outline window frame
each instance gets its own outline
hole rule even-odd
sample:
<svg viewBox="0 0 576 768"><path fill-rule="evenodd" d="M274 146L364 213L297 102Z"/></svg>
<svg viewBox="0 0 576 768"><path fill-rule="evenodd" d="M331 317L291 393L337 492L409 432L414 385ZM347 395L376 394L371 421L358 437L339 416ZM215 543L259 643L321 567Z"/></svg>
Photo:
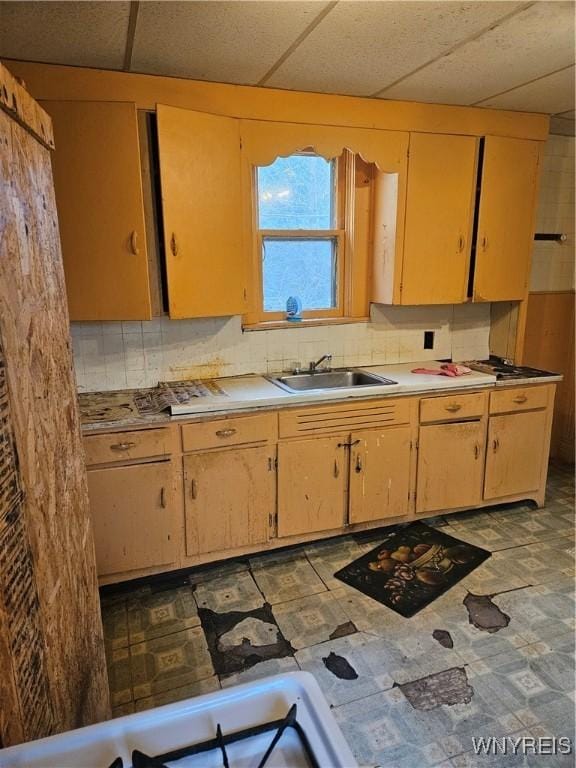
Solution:
<svg viewBox="0 0 576 768"><path fill-rule="evenodd" d="M251 177L253 212L252 218L254 261L256 270L254 311L249 315L250 325L266 325L272 323L290 322L291 326L298 324L286 320L286 311L264 311L263 254L264 239L336 239L337 247L335 276L336 282L336 306L331 308L302 310L302 321L337 319L345 317L347 308L347 281L348 234L345 226L353 201L349 200L347 180L349 170L351 153L344 149L339 157L333 158L334 166L334 219L335 229L290 229L272 230L259 228L258 188L258 166L253 164ZM313 147L307 147L301 150L292 152L289 156L299 154L318 154Z"/></svg>

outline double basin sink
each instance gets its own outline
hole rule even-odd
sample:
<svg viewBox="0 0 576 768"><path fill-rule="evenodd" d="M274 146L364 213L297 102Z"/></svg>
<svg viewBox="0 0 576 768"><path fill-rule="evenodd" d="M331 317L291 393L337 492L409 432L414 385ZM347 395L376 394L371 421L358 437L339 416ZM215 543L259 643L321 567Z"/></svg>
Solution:
<svg viewBox="0 0 576 768"><path fill-rule="evenodd" d="M349 369L333 369L301 373L272 375L265 378L285 390L294 393L312 391L347 389L354 389L398 384L394 381L365 371Z"/></svg>

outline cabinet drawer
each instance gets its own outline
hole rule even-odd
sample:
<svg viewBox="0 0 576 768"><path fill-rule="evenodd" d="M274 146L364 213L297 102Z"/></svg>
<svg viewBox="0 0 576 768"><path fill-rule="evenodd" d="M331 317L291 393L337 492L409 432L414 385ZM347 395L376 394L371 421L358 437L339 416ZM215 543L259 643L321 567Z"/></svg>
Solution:
<svg viewBox="0 0 576 768"><path fill-rule="evenodd" d="M171 454L170 429L162 428L88 436L84 437L84 444L87 466L100 464L167 455Z"/></svg>
<svg viewBox="0 0 576 768"><path fill-rule="evenodd" d="M431 398L423 398L420 402L420 423L441 422L469 419L482 416L484 412L486 401L486 393L472 393L470 394L464 394Z"/></svg>
<svg viewBox="0 0 576 768"><path fill-rule="evenodd" d="M531 386L519 388L502 389L491 393L490 402L490 414L494 414L546 408L550 402L551 386Z"/></svg>
<svg viewBox="0 0 576 768"><path fill-rule="evenodd" d="M281 438L288 437L311 436L336 432L375 428L410 423L411 419L411 401L407 399L393 400L386 399L381 401L354 402L339 406L327 405L311 408L286 411L279 414L279 433Z"/></svg>
<svg viewBox="0 0 576 768"><path fill-rule="evenodd" d="M261 442L276 438L276 414L262 414L255 416L239 418L222 419L194 424L182 425L182 432L183 451L186 452L225 447L231 445Z"/></svg>

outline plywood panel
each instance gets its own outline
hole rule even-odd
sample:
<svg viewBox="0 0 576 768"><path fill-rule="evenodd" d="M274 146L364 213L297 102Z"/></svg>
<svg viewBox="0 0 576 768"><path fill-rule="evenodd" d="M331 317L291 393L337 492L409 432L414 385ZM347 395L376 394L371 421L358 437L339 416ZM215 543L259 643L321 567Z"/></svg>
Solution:
<svg viewBox="0 0 576 768"><path fill-rule="evenodd" d="M0 596L0 677L3 681L0 702L0 737L6 744L84 725L109 716L108 694L93 545L71 352L65 292L49 153L27 131L0 110L1 165L0 214L3 229L0 268L0 336L4 353L11 426L23 497L21 507L24 533L18 545L20 562L31 561L41 621L40 642L44 649L45 672L32 657L15 672L13 647L35 631L25 604L8 603ZM43 705L38 697L28 698L33 686L39 686L42 679L45 683L53 719L44 718L37 726L30 724ZM18 611L24 623L16 638L10 629ZM0 567L0 578L6 586L7 571ZM12 676L13 685L5 685L5 676Z"/></svg>
<svg viewBox="0 0 576 768"><path fill-rule="evenodd" d="M117 103L44 101L43 105L52 117L57 147L53 159L54 175L70 316L72 320L136 320L151 319L151 309L137 118L135 105Z"/></svg>

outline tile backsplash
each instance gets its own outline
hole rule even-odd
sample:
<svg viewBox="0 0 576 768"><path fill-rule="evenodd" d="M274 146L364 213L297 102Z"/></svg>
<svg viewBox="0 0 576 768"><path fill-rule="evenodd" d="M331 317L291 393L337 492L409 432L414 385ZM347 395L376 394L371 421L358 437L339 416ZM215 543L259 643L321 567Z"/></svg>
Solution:
<svg viewBox="0 0 576 768"><path fill-rule="evenodd" d="M266 373L286 369L298 362L305 365L326 353L333 354L333 366L362 366L450 358L457 360L487 357L490 320L490 304L419 307L390 307L372 305L370 322L243 332L240 317L181 320L158 318L151 321L72 323L71 327L77 382L80 391L100 391L154 386L159 380L217 377L253 373ZM424 331L434 331L433 349L424 349Z"/></svg>

